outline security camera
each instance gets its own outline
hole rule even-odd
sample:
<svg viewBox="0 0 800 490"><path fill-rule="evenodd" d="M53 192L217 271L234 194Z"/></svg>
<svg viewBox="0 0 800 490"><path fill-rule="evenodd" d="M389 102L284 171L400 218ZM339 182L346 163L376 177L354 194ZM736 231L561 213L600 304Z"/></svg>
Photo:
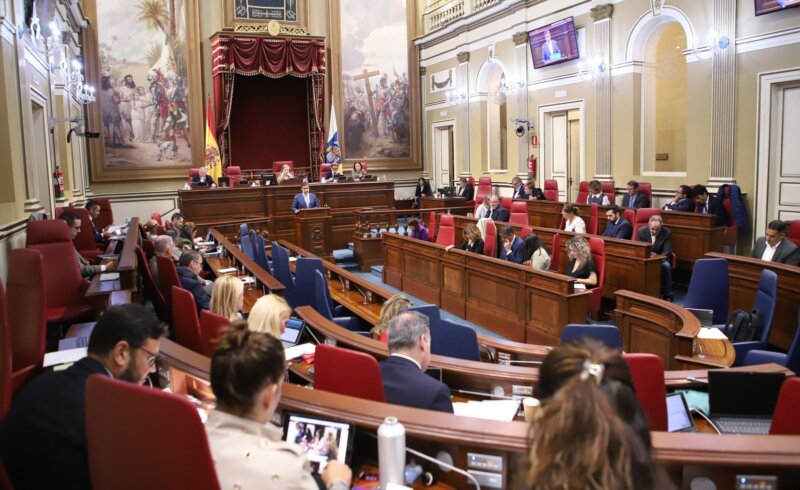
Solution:
<svg viewBox="0 0 800 490"><path fill-rule="evenodd" d="M531 129L533 122L529 119L512 119L515 126L515 132L518 137L522 137L525 135L526 131Z"/></svg>
<svg viewBox="0 0 800 490"><path fill-rule="evenodd" d="M85 120L81 117L74 118L50 118L50 133L53 134L56 123L66 122L76 125L68 131L66 139L67 143L71 143L71 138L73 133L77 136L82 136L91 139L96 139L100 137L100 133L96 132L86 131L85 126Z"/></svg>
<svg viewBox="0 0 800 490"><path fill-rule="evenodd" d="M516 123L515 126L515 132L518 137L522 137L525 135L526 129L524 125L520 123Z"/></svg>

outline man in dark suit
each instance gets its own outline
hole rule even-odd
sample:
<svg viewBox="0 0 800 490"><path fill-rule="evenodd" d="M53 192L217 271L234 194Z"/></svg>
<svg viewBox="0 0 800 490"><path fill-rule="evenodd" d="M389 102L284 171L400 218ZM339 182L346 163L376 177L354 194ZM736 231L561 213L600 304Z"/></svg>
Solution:
<svg viewBox="0 0 800 490"><path fill-rule="evenodd" d="M525 191L525 187L522 180L518 177L514 177L512 180L512 185L514 189L512 197L514 199L527 199L528 197Z"/></svg>
<svg viewBox="0 0 800 490"><path fill-rule="evenodd" d="M116 270L117 261L106 261L100 265L93 264L80 254L78 250L74 249L76 258L82 277L89 279L95 275L104 272L111 272ZM66 222L70 238L74 240L83 226L82 221L78 216L68 211L64 211L58 218Z"/></svg>
<svg viewBox="0 0 800 490"><path fill-rule="evenodd" d="M418 312L404 310L391 320L388 327L388 347L390 356L380 366L386 401L390 403L418 408L453 413L453 408L448 387L425 373L429 365L431 340L428 317Z"/></svg>
<svg viewBox="0 0 800 490"><path fill-rule="evenodd" d="M649 207L650 204L648 198L645 194L639 193L639 182L632 180L627 183L627 195L622 197L621 206L632 208L642 208Z"/></svg>
<svg viewBox="0 0 800 490"><path fill-rule="evenodd" d="M490 208L489 214L487 217L491 218L494 221L508 222L509 218L509 211L500 205L500 198L496 195L492 195L489 200Z"/></svg>
<svg viewBox="0 0 800 490"><path fill-rule="evenodd" d="M691 197L692 195L692 189L687 185L682 185L677 188L674 198L668 203L664 205L663 210L689 212L693 212L695 208L694 201Z"/></svg>
<svg viewBox="0 0 800 490"><path fill-rule="evenodd" d="M785 238L788 228L788 224L780 220L773 220L768 225L765 236L758 238L752 251L751 257L763 260L787 264L789 265L800 266L800 249L791 241Z"/></svg>
<svg viewBox="0 0 800 490"><path fill-rule="evenodd" d="M515 235L513 229L509 226L505 226L500 233L503 243L503 247L501 251L500 258L514 263L521 264L526 260L525 253L525 246L524 241Z"/></svg>
<svg viewBox="0 0 800 490"><path fill-rule="evenodd" d="M203 260L199 252L192 250L186 250L181 255L178 263L177 274L182 288L193 294L198 311L209 309L210 301L210 295L206 287L210 283L199 277L203 267Z"/></svg>
<svg viewBox="0 0 800 490"><path fill-rule="evenodd" d="M204 165L198 168L198 175L192 176L192 185L204 185L212 188L216 188L216 183L212 176L207 175L207 169Z"/></svg>
<svg viewBox="0 0 800 490"><path fill-rule="evenodd" d="M90 223L94 237L96 243L104 247L106 240L111 236L110 232L100 229L99 231L95 224L95 219L99 216L100 210L100 204L95 200L91 199L86 202L85 207L90 217Z"/></svg>
<svg viewBox="0 0 800 490"><path fill-rule="evenodd" d="M724 208L722 201L718 198L709 194L705 186L697 184L694 188L692 194L696 201L695 208L695 212L705 214L710 214L715 215L714 226L721 227L728 226L727 214Z"/></svg>
<svg viewBox="0 0 800 490"><path fill-rule="evenodd" d="M620 209L617 205L613 205L606 210L607 221L607 225L603 235L604 236L612 238L625 239L631 239L633 231L631 223L621 216Z"/></svg>
<svg viewBox="0 0 800 490"><path fill-rule="evenodd" d="M310 189L308 183L303 183L300 194L295 195L292 204L292 212L297 213L301 209L316 208L320 206L319 202L316 195L310 192Z"/></svg>
<svg viewBox="0 0 800 490"><path fill-rule="evenodd" d="M651 255L664 255L665 257L661 264L662 268L661 281L661 296L671 302L674 299L672 291L671 279L672 271L672 255L671 232L669 228L663 227L663 221L660 215L655 215L650 218L647 227L642 227L638 230L637 235L638 241L652 243Z"/></svg>
<svg viewBox="0 0 800 490"><path fill-rule="evenodd" d="M330 182L336 180L344 180L345 176L341 172L341 166L338 162L333 162L330 169L324 174L322 179L322 183Z"/></svg>
<svg viewBox="0 0 800 490"><path fill-rule="evenodd" d="M474 196L474 189L472 185L470 185L468 179L465 177L461 177L460 180L459 187L457 191L457 196L463 197L468 201L473 200Z"/></svg>
<svg viewBox="0 0 800 490"><path fill-rule="evenodd" d="M63 371L50 371L28 382L19 393L0 429L0 456L13 486L18 489L36 488L87 489L91 487L88 461L85 422L85 383L90 375L108 376L132 383L143 383L148 374L155 372L161 337L166 334L166 327L148 310L137 304L126 304L109 308L97 322L90 336L87 356ZM123 424L124 414L119 414Z"/></svg>

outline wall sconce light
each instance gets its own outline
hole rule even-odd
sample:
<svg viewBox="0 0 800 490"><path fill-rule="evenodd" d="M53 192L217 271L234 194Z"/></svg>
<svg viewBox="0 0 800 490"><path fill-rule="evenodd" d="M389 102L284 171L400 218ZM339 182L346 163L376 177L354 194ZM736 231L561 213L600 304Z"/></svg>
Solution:
<svg viewBox="0 0 800 490"><path fill-rule="evenodd" d="M712 30L707 34L707 46L703 48L700 47L700 41L697 37L693 41L692 52L697 58L703 60L711 58L715 54L720 52L728 48L730 44L730 38L717 32Z"/></svg>
<svg viewBox="0 0 800 490"><path fill-rule="evenodd" d="M48 22L48 27L50 31L50 35L45 39L42 34L40 20L37 15L36 10L36 1L32 2L32 11L30 21L30 27L27 27L23 24L18 25L17 32L19 39L22 39L25 33L29 31L33 47L42 54L48 56L52 56L62 44L62 34L55 21Z"/></svg>
<svg viewBox="0 0 800 490"><path fill-rule="evenodd" d="M603 76L607 69L607 65L602 57L593 57L585 66L583 61L578 62L578 76L587 81L595 80Z"/></svg>

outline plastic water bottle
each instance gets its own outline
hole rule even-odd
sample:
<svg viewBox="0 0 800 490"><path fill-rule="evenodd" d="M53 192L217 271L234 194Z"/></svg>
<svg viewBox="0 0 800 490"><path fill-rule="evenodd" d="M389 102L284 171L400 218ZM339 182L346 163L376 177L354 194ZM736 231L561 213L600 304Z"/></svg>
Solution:
<svg viewBox="0 0 800 490"><path fill-rule="evenodd" d="M400 485L404 485L405 457L405 430L403 425L395 418L390 416L385 419L378 429L378 448L379 470L381 489L385 490L390 483Z"/></svg>

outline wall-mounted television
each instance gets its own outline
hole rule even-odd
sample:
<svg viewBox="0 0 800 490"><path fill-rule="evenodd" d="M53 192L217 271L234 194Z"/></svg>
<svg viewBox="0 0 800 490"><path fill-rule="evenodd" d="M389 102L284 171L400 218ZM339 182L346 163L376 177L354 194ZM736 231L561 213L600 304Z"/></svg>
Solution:
<svg viewBox="0 0 800 490"><path fill-rule="evenodd" d="M774 12L785 9L800 6L800 0L754 0L755 6L755 15L761 15Z"/></svg>
<svg viewBox="0 0 800 490"><path fill-rule="evenodd" d="M570 17L539 28L529 32L529 40L534 68L540 68L579 58L579 52L573 18Z"/></svg>

